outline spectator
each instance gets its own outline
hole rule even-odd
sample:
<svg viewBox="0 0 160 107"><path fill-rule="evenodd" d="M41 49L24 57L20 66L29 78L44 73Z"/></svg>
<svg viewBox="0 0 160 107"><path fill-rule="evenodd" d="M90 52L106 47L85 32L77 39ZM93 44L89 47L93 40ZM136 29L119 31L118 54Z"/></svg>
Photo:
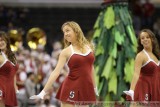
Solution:
<svg viewBox="0 0 160 107"><path fill-rule="evenodd" d="M152 29L153 23L153 16L155 11L155 7L154 6L150 1L151 0L146 0L144 4L142 6L142 10L143 14L142 12L143 16L142 23L143 28L147 28Z"/></svg>

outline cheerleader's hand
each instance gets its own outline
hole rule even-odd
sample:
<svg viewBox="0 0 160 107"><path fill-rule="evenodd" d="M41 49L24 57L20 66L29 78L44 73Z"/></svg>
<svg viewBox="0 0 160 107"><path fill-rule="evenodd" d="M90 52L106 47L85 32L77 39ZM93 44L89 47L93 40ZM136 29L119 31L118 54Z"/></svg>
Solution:
<svg viewBox="0 0 160 107"><path fill-rule="evenodd" d="M16 90L16 94L19 94L20 93L19 90Z"/></svg>
<svg viewBox="0 0 160 107"><path fill-rule="evenodd" d="M130 91L122 91L126 94L129 95L132 99L133 101L134 99L134 91L132 90L128 90Z"/></svg>
<svg viewBox="0 0 160 107"><path fill-rule="evenodd" d="M98 90L96 86L94 89L94 91L97 97L98 96L99 96Z"/></svg>
<svg viewBox="0 0 160 107"><path fill-rule="evenodd" d="M29 98L30 99L44 99L44 97L46 94L44 90L42 90L38 95L34 95Z"/></svg>

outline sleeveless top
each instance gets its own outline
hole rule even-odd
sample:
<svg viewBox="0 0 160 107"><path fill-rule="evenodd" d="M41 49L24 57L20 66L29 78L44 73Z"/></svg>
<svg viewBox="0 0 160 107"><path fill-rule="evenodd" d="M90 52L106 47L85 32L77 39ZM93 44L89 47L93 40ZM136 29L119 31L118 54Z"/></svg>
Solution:
<svg viewBox="0 0 160 107"><path fill-rule="evenodd" d="M7 59L6 55L2 52L2 56L3 56L5 60L0 66L0 100L4 100L2 101L6 104L4 105L15 107L13 106L17 106L17 102L15 90L14 85L14 77L16 74L17 69L18 71L18 65L14 65L12 62Z"/></svg>
<svg viewBox="0 0 160 107"><path fill-rule="evenodd" d="M158 93L157 92L158 96L158 101L160 101L160 65L159 63L157 74L157 81Z"/></svg>
<svg viewBox="0 0 160 107"><path fill-rule="evenodd" d="M158 92L157 94L158 90L157 81L157 76L156 76L158 71L156 70L158 70L159 62L157 63L152 59L150 57L146 51L144 49L143 51L146 55L148 57L148 61L144 64L142 66L140 71L140 75L136 85L135 87L134 94L134 101L158 101Z"/></svg>
<svg viewBox="0 0 160 107"><path fill-rule="evenodd" d="M89 51L84 54L82 54L74 52L72 45L70 45L71 50L72 54L71 55L67 62L67 64L69 68L69 73L67 77L65 79L60 87L56 96L56 98L60 100L61 101L73 104L79 102L77 103L89 104L87 103L92 103L97 100L94 92L94 87L92 77L92 69L94 61L94 56L93 51L92 53L90 49L87 50Z"/></svg>

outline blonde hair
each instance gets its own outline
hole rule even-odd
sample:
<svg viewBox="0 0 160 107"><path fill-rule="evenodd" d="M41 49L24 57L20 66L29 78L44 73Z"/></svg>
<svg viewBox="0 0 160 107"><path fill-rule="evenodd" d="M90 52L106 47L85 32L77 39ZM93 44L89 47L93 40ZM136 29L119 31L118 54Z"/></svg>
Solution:
<svg viewBox="0 0 160 107"><path fill-rule="evenodd" d="M66 22L63 24L61 29L63 30L63 28L67 25L72 28L77 37L76 36L77 40L77 44L79 48L80 46L81 51L83 52L85 48L83 47L87 45L88 46L94 51L94 47L93 43L90 43L85 37L82 31L80 26L78 25L79 24L73 21L69 21L67 22ZM68 47L71 43L64 39L64 47Z"/></svg>

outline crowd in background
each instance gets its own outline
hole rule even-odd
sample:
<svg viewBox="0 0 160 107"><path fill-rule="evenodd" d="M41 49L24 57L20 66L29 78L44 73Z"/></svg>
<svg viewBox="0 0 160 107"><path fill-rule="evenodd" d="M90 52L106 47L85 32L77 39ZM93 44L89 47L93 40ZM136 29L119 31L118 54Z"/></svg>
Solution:
<svg viewBox="0 0 160 107"><path fill-rule="evenodd" d="M131 12L131 15L133 20L133 24L136 34L142 29L147 28L153 30L154 33L159 36L160 34L159 27L160 29L160 16L156 13L158 13L157 10L158 10L151 2L151 0L129 0L129 8ZM31 10L30 8L24 7L22 8L6 7L0 4L0 30L7 31L8 31L11 29L18 29L19 33L20 31L22 35L26 35L26 33L29 28L29 27L32 28L28 25L31 24L29 19L28 21L28 18L32 19L30 15L32 15L33 14L29 14ZM157 37L159 40L160 42L160 37ZM48 35L51 36L53 35ZM25 42L24 43L26 46Z"/></svg>
<svg viewBox="0 0 160 107"><path fill-rule="evenodd" d="M20 8L16 9L13 7L9 7L3 6L1 3L0 5L0 22L1 26L0 24L0 29L6 31L10 29L22 27L23 25L23 28L26 23L27 25L27 19L29 11L29 9L27 8Z"/></svg>
<svg viewBox="0 0 160 107"><path fill-rule="evenodd" d="M59 102L55 99L56 92L62 82L67 74L68 74L68 69L66 65L61 72L61 73L59 77L53 85L52 89L50 89L50 93L45 96L45 99L38 102L33 100L30 100L29 97L33 95L38 94L43 88L46 83L49 76L55 67L57 63L57 59L62 48L62 46L61 42L57 41L53 43L53 50L51 55L50 55L45 51L43 46L41 45L40 44L36 50L30 50L23 48L22 48L16 52L16 56L19 63L19 68L17 72L17 84L19 92L17 95L19 105L21 106L19 107L32 107L36 106L41 107L45 107L45 105L48 107L57 107L59 106ZM50 106L47 105L51 104L50 105Z"/></svg>
<svg viewBox="0 0 160 107"><path fill-rule="evenodd" d="M154 19L153 15L154 16L156 10L154 5L148 0L135 0L133 3L131 8L132 8L133 19L133 23L135 31L137 32L144 28L148 28L151 29L153 28L154 20L152 19Z"/></svg>
<svg viewBox="0 0 160 107"><path fill-rule="evenodd" d="M139 31L142 29L147 28L152 30L155 34L160 44L160 42L160 16L155 14L158 12L156 12L157 10L155 6L154 7L154 3L153 5L150 0L135 0L131 2L131 13L133 21L133 25L136 35L138 35Z"/></svg>

